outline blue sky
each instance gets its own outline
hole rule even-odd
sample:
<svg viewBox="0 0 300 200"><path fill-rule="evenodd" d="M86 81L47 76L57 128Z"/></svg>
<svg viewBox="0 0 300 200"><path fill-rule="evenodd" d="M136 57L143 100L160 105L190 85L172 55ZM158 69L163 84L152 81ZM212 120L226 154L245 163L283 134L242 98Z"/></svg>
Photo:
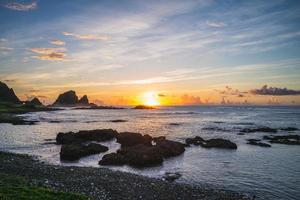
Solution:
<svg viewBox="0 0 300 200"><path fill-rule="evenodd" d="M45 96L46 101L52 101L54 96L67 89L75 89L82 93L88 93L92 98L115 104L110 98L117 97L129 102L126 97L129 92L131 96L137 96L145 90L161 92L180 98L186 93L193 99L199 97L206 99L212 96L212 103L225 99L242 102L246 100L256 102L283 101L287 103L293 101L299 102L299 95L281 97L266 95L261 97L250 95L241 99L229 94L225 95L217 92L226 90L226 86L241 91L248 91L261 88L265 84L274 87L300 90L300 2L280 0L264 1L236 1L232 0L222 1L203 0L191 1L124 1L87 1L79 0L69 1L47 0L29 1L2 0L0 10L0 80L7 80L24 98L35 95Z"/></svg>

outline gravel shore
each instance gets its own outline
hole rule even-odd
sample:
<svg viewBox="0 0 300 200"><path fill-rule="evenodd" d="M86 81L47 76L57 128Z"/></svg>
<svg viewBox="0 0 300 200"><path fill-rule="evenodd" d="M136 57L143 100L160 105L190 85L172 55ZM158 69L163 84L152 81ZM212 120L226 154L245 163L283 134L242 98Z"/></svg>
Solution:
<svg viewBox="0 0 300 200"><path fill-rule="evenodd" d="M190 200L194 199L217 200L235 200L239 199L248 200L250 198L241 194L225 191L202 188L184 184L171 183L158 179L152 178L121 172L111 170L103 168L81 167L69 167L52 165L41 162L30 156L4 152L0 152L0 169L1 173L25 177L29 181L30 185L48 187L58 191L73 192L87 195L92 199L115 200L130 200L141 199L146 200L163 199L165 200L170 199L185 199Z"/></svg>

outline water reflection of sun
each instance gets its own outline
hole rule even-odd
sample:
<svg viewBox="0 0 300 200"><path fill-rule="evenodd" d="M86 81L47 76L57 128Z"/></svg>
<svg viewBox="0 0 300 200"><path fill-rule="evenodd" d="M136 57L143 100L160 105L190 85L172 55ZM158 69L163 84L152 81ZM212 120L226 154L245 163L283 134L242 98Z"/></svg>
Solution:
<svg viewBox="0 0 300 200"><path fill-rule="evenodd" d="M143 105L152 106L156 106L160 105L159 99L158 98L158 94L155 92L147 92L143 93L143 94L141 98L141 101Z"/></svg>

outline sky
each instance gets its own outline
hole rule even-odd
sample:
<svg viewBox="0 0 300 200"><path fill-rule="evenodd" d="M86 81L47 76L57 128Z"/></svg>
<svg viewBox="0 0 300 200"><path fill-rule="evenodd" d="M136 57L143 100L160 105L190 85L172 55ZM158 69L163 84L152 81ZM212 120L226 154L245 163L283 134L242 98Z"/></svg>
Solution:
<svg viewBox="0 0 300 200"><path fill-rule="evenodd" d="M75 90L79 97L86 94L93 103L111 105L134 105L149 102L155 102L162 105L234 104L300 104L300 1L294 0L251 1L237 0L161 0L146 1L138 0L74 0L70 1L52 0L0 0L0 80L13 87L18 96L24 100L37 97L47 104L52 103L60 93L70 90Z"/></svg>

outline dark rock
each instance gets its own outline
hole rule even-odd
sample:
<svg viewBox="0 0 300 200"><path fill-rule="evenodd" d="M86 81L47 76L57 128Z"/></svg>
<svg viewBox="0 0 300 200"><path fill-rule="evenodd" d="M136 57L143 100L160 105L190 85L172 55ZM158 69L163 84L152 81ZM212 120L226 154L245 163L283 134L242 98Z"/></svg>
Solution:
<svg viewBox="0 0 300 200"><path fill-rule="evenodd" d="M10 88L4 83L0 81L0 102L5 102L17 104L21 104L21 102L14 92L15 91L11 88Z"/></svg>
<svg viewBox="0 0 300 200"><path fill-rule="evenodd" d="M79 98L78 104L87 105L89 105L89 101L87 95L84 95L80 100Z"/></svg>
<svg viewBox="0 0 300 200"><path fill-rule="evenodd" d="M107 141L112 139L116 137L118 133L117 132L117 131L110 129L98 129L94 130L83 130L76 133L71 132L63 133L58 133L56 140L58 144L63 144L80 143L88 141Z"/></svg>
<svg viewBox="0 0 300 200"><path fill-rule="evenodd" d="M277 132L277 129L275 129L267 127L261 127L257 128L251 128L253 129L249 128L246 128L241 130L241 132L246 133L262 132L275 133Z"/></svg>
<svg viewBox="0 0 300 200"><path fill-rule="evenodd" d="M207 140L201 144L202 147L209 148L218 148L233 149L237 149L237 145L234 143L230 141L225 139L217 138L218 139L213 139Z"/></svg>
<svg viewBox="0 0 300 200"><path fill-rule="evenodd" d="M298 130L298 128L292 127L289 127L285 128L280 128L280 130L285 131L294 131Z"/></svg>
<svg viewBox="0 0 300 200"><path fill-rule="evenodd" d="M129 122L126 120L118 119L116 120L110 120L109 122L119 123L124 122Z"/></svg>
<svg viewBox="0 0 300 200"><path fill-rule="evenodd" d="M124 155L123 155L119 153L112 153L104 155L100 161L99 160L99 165L123 165L127 163L128 162Z"/></svg>
<svg viewBox="0 0 300 200"><path fill-rule="evenodd" d="M37 97L34 98L30 101L26 101L25 104L27 105L42 106L43 106L43 105Z"/></svg>
<svg viewBox="0 0 300 200"><path fill-rule="evenodd" d="M174 126L179 126L181 124L177 123L169 123L169 125Z"/></svg>
<svg viewBox="0 0 300 200"><path fill-rule="evenodd" d="M201 145L204 141L204 139L198 136L197 136L193 138L187 138L185 141L187 145Z"/></svg>
<svg viewBox="0 0 300 200"><path fill-rule="evenodd" d="M155 107L144 105L139 105L137 106L136 106L132 109L155 109Z"/></svg>
<svg viewBox="0 0 300 200"><path fill-rule="evenodd" d="M100 144L92 143L87 145L77 144L70 144L62 145L60 154L60 158L63 160L74 161L79 159L82 157L90 155L108 151L108 149L107 147Z"/></svg>
<svg viewBox="0 0 300 200"><path fill-rule="evenodd" d="M124 155L129 165L140 167L144 167L149 166L160 164L163 162L163 156L161 153L160 149L154 146L150 146L142 144L139 144L134 146L122 148L123 149L118 150L118 154Z"/></svg>
<svg viewBox="0 0 300 200"><path fill-rule="evenodd" d="M298 135L284 135L280 136L266 136L263 138L269 140L270 143L287 144L288 145L300 145L300 136Z"/></svg>
<svg viewBox="0 0 300 200"><path fill-rule="evenodd" d="M160 139L155 141L156 143L156 145L159 149L163 156L163 157L167 158L168 157L177 156L183 153L184 153L185 149L185 144L178 142L165 139Z"/></svg>
<svg viewBox="0 0 300 200"><path fill-rule="evenodd" d="M173 182L182 176L179 172L172 173L170 172L166 172L164 176L163 175L163 179L169 182Z"/></svg>
<svg viewBox="0 0 300 200"><path fill-rule="evenodd" d="M151 146L152 137L148 135L143 136L142 134L138 133L126 132L122 132L117 135L117 142L121 144L123 148L124 147L133 146L138 144L142 144L146 145Z"/></svg>
<svg viewBox="0 0 300 200"><path fill-rule="evenodd" d="M157 136L159 137L155 137L154 136L153 141L157 142L155 141L159 140L165 140L167 138L164 136Z"/></svg>
<svg viewBox="0 0 300 200"><path fill-rule="evenodd" d="M54 104L55 105L73 105L78 103L78 98L75 92L71 90L59 95L57 99Z"/></svg>
<svg viewBox="0 0 300 200"><path fill-rule="evenodd" d="M248 139L248 143L247 144L260 146L263 147L270 147L272 146L266 143L260 142L260 140L258 139Z"/></svg>

